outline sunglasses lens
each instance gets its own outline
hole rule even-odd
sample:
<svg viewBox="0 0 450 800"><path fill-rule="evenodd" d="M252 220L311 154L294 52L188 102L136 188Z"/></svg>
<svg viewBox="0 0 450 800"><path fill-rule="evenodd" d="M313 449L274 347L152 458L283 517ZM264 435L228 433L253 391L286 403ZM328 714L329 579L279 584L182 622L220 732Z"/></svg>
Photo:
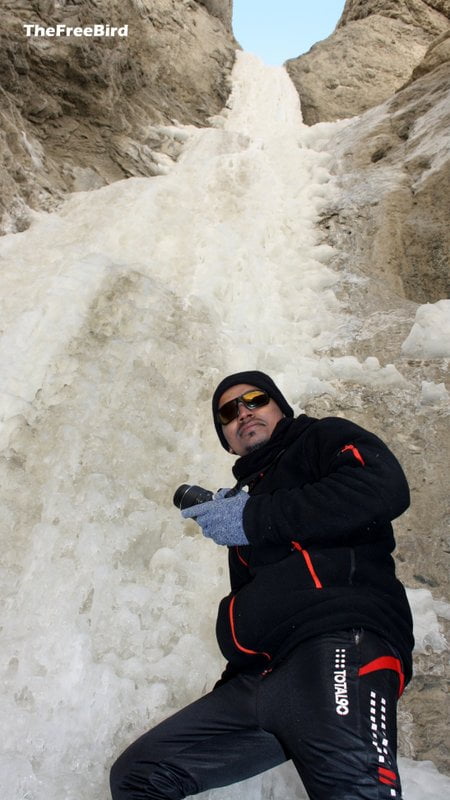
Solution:
<svg viewBox="0 0 450 800"><path fill-rule="evenodd" d="M218 410L218 420L223 425L227 425L238 416L239 410L239 401L243 402L246 407L250 410L261 407L269 403L270 399L269 395L267 393L260 390L250 390L241 396L226 403Z"/></svg>
<svg viewBox="0 0 450 800"><path fill-rule="evenodd" d="M238 404L236 400L231 400L223 405L218 411L218 418L219 422L223 425L227 425L237 416L238 412Z"/></svg>
<svg viewBox="0 0 450 800"><path fill-rule="evenodd" d="M241 400L248 409L251 409L267 405L270 399L267 393L260 390L253 390L245 393L241 396Z"/></svg>

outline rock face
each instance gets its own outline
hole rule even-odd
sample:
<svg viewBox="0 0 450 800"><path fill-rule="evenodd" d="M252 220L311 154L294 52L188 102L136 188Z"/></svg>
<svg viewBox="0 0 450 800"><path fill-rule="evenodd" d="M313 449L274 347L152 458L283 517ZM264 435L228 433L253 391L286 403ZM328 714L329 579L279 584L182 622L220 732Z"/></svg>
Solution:
<svg viewBox="0 0 450 800"><path fill-rule="evenodd" d="M334 169L337 176L337 199L322 222L327 242L335 246L339 255L334 266L342 274L350 273L353 284L348 290L349 309L364 308L351 350L360 360L379 352L384 362L392 362L405 379L404 387L373 392L341 391L339 398L339 412L378 432L395 446L409 479L412 490L412 508L396 523L397 543L396 557L399 573L407 586L417 589L428 587L437 601L449 597L449 516L447 476L449 471L450 434L447 408L436 397L448 387L448 360L399 354L414 319L417 303L432 303L450 296L450 238L448 228L450 209L450 150L448 142L450 119L450 71L448 67L448 35L437 39L413 74L420 76L379 106L344 125L333 141ZM400 705L400 738L402 754L423 760L430 759L448 773L448 652L428 652L415 656L415 676ZM333 403L315 402L310 411L319 417L333 412ZM440 621L449 641L450 626L444 618ZM428 388L437 393L431 401L427 397Z"/></svg>
<svg viewBox="0 0 450 800"><path fill-rule="evenodd" d="M434 39L449 30L450 6L448 0L363 0L347 0L343 14L334 33L326 39L313 46L308 53L287 62L286 67L300 94L303 117L306 124L343 119L362 113L387 99L409 79L413 70L421 61Z"/></svg>
<svg viewBox="0 0 450 800"><path fill-rule="evenodd" d="M58 3L51 0L37 0L31 3L8 0L2 4L2 23L0 57L1 124L0 145L0 233L24 230L29 225L30 209L53 209L67 192L91 189L124 177L154 175L164 171L164 162L177 156L179 145L163 127L174 121L201 126L223 106L229 90L227 79L233 63L236 44L231 33L231 1L205 0L201 2L173 0L110 0ZM74 26L101 23L117 26L128 25L128 36L110 38L26 37L24 24L37 24L48 27L59 23Z"/></svg>
<svg viewBox="0 0 450 800"><path fill-rule="evenodd" d="M222 21L226 28L230 31L232 30L232 0L197 0L198 4L204 6L212 16L215 16Z"/></svg>
<svg viewBox="0 0 450 800"><path fill-rule="evenodd" d="M447 61L406 87L383 105L368 112L355 122L353 130L358 131L357 142L346 133L339 170L343 170L342 181L344 186L351 186L357 174L371 188L369 205L354 197L345 224L352 242L352 263L360 265L375 282L382 282L394 292L418 303L434 302L450 296L450 273L449 269L450 237L448 222L450 214L450 156L448 142L448 131L450 123L450 72Z"/></svg>

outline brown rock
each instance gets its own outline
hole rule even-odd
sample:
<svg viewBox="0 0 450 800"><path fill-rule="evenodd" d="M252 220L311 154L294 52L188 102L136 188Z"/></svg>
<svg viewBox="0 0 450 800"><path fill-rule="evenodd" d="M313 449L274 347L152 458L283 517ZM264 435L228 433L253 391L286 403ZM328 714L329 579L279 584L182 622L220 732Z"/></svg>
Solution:
<svg viewBox="0 0 450 800"><path fill-rule="evenodd" d="M159 174L164 168L164 159L176 158L179 148L175 140L156 128L174 123L202 125L222 108L229 91L228 78L234 59L235 42L230 31L231 3L155 0L150 3L113 0L83 0L75 5L61 5L51 1L24 3L6 0L2 9L2 29L0 47L1 134L0 139L0 232L22 230L28 225L31 209L53 210L68 191L93 188L129 176ZM129 25L128 36L111 38L26 37L23 24L84 26L104 22L116 26Z"/></svg>
<svg viewBox="0 0 450 800"><path fill-rule="evenodd" d="M342 16L337 27L344 26L351 21L365 19L376 14L393 19L399 19L410 25L419 26L434 36L438 34L441 28L440 13L450 18L450 0L347 0Z"/></svg>
<svg viewBox="0 0 450 800"><path fill-rule="evenodd" d="M197 0L198 4L203 5L211 15L216 17L221 20L227 29L231 32L232 14L232 10L233 0Z"/></svg>
<svg viewBox="0 0 450 800"><path fill-rule="evenodd" d="M450 31L446 31L434 40L428 49L423 59L413 71L410 82L415 80L432 71L443 64L450 62Z"/></svg>
<svg viewBox="0 0 450 800"><path fill-rule="evenodd" d="M450 296L450 273L449 269L450 237L448 222L450 215L450 164L448 144L448 131L450 124L450 73L445 63L403 89L383 105L364 115L338 137L337 152L339 160L335 167L341 174L350 204L344 213L351 222L349 235L354 265L359 264L375 281L381 280L397 294L418 303L433 302ZM353 187L360 184L371 188L363 197L358 193L352 201Z"/></svg>
<svg viewBox="0 0 450 800"><path fill-rule="evenodd" d="M360 114L384 101L403 85L423 58L429 46L436 37L448 32L450 11L448 2L426 2L422 0L364 0L347 0L342 17L334 33L326 39L313 46L308 53L285 63L288 71L300 94L303 117L306 124L341 119Z"/></svg>

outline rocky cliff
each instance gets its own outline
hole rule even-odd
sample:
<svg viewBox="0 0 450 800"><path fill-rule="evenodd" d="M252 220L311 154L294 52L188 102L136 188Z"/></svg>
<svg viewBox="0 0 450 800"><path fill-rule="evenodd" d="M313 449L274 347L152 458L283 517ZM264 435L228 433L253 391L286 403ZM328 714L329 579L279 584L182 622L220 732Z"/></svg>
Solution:
<svg viewBox="0 0 450 800"><path fill-rule="evenodd" d="M0 203L0 232L19 231L29 226L30 209L54 209L67 192L92 189L124 177L155 175L164 171L165 160L176 158L180 148L167 128L173 122L202 125L223 106L229 90L227 79L234 60L235 43L231 31L231 1L205 0L75 0L62 3L51 0L6 0L2 4L0 47L0 184L2 189ZM26 36L24 25L56 26L59 22L74 27L104 23L113 26L128 25L128 36L95 38Z"/></svg>
<svg viewBox="0 0 450 800"><path fill-rule="evenodd" d="M419 76L379 107L361 116L355 126L359 136L343 147L341 166L343 184L349 185L356 174L370 185L372 198L370 207L360 202L346 223L349 235L354 241L353 262L359 262L374 281L382 281L393 290L416 302L434 302L450 295L450 274L449 269L450 237L448 221L450 217L450 167L448 135L450 119L450 39L446 34L439 38L413 73Z"/></svg>
<svg viewBox="0 0 450 800"><path fill-rule="evenodd" d="M410 79L411 74L438 36L449 31L450 0L347 0L342 16L333 34L326 39L314 45L309 52L287 62L286 67L300 94L303 117L306 124L355 116L384 101Z"/></svg>

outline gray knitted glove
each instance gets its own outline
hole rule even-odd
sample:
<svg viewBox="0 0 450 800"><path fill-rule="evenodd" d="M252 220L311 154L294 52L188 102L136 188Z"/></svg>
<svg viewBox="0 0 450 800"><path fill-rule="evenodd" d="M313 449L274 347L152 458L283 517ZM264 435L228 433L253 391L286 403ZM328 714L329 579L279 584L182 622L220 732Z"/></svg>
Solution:
<svg viewBox="0 0 450 800"><path fill-rule="evenodd" d="M213 540L216 544L229 546L249 544L243 528L243 509L250 496L245 491L241 490L235 495L229 498L220 496L230 490L220 490L212 501L193 506L182 511L183 518L193 518L202 529L204 536Z"/></svg>

